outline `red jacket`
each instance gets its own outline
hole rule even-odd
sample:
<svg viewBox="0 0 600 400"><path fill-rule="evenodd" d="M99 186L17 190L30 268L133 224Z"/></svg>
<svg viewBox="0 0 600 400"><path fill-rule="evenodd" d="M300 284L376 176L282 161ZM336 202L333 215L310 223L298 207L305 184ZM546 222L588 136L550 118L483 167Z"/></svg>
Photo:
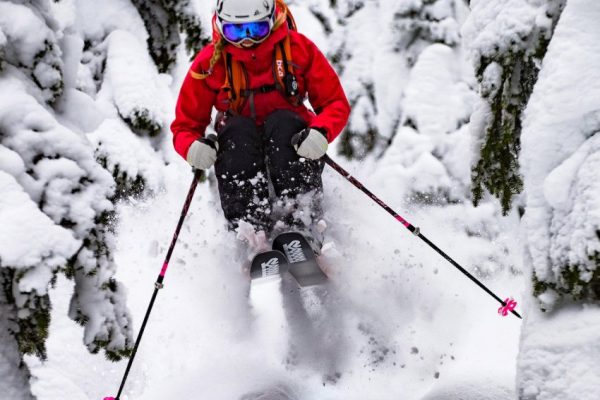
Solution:
<svg viewBox="0 0 600 400"><path fill-rule="evenodd" d="M309 102L317 114L311 112L303 105L293 106L284 95L277 91L255 94L255 103L256 121L259 126L272 111L280 109L289 109L300 115L310 127L319 128L326 131L329 142L334 141L346 124L350 113L350 106L337 75L325 57L313 42L298 32L291 30L284 24L271 34L264 42L253 48L246 49L227 44L224 51L230 53L233 58L244 63L249 77L249 87L253 88L274 83L273 64L275 45L289 34L294 72L299 83L300 93L307 93ZM183 83L176 106L176 117L171 126L175 150L185 159L192 143L203 135L210 121L213 106L220 111L227 111L229 101L227 93L222 88L226 76L223 57L216 63L210 76L205 79L195 79L189 72ZM189 70L198 73L206 73L215 47L211 44L200 51ZM251 117L248 103L242 111L241 115Z"/></svg>

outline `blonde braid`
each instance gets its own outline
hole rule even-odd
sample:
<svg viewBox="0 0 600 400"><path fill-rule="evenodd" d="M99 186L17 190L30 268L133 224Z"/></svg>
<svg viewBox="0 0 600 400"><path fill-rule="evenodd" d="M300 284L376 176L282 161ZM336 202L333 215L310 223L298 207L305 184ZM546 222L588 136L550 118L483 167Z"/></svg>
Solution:
<svg viewBox="0 0 600 400"><path fill-rule="evenodd" d="M285 23L287 19L287 10L286 8L282 8L280 13L277 18L273 26L272 30L275 31Z"/></svg>
<svg viewBox="0 0 600 400"><path fill-rule="evenodd" d="M214 51L210 61L209 72L209 73L212 72L213 68L220 59L222 56L223 50L226 44L224 39L221 36L218 41L214 44Z"/></svg>
<svg viewBox="0 0 600 400"><path fill-rule="evenodd" d="M222 56L223 50L226 44L224 39L220 35L214 44L214 49L213 54L211 57L208 71L205 73L199 73L192 71L190 71L192 78L199 80L205 79L212 74L214 66L215 66Z"/></svg>

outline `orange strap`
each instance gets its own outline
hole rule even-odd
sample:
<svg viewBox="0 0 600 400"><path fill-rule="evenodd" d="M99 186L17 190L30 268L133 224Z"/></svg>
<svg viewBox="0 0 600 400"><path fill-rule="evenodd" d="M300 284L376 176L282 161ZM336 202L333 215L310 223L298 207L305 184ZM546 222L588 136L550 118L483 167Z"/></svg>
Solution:
<svg viewBox="0 0 600 400"><path fill-rule="evenodd" d="M230 104L229 106L231 111L235 113L240 113L244 107L247 99L243 96L242 91L246 89L248 84L248 78L246 70L242 63L232 59L231 55L228 52L224 58L226 71L226 77L222 89L228 93Z"/></svg>
<svg viewBox="0 0 600 400"><path fill-rule="evenodd" d="M284 97L288 99L292 104L297 105L301 102L300 96L296 95L290 96L286 90L286 76L294 76L290 38L288 34L283 42L283 46L276 45L275 49L274 64L273 66L275 83L272 88L269 85L258 88L248 89L248 75L245 67L242 62L237 61L232 58L230 54L226 54L224 60L226 71L226 78L222 88L229 95L229 107L232 112L238 114L243 110L247 102L250 101L251 111L254 117L254 101L253 97L255 92L267 92L275 89L281 92ZM289 9L283 0L277 0L276 3L281 15L290 30L297 30L296 23ZM280 27L281 22L275 24Z"/></svg>
<svg viewBox="0 0 600 400"><path fill-rule="evenodd" d="M300 104L299 94L289 95L286 89L286 77L293 77L294 71L291 55L290 39L288 35L283 42L283 46L277 45L275 48L275 52L273 69L274 73L274 85L268 85L258 88L248 88L248 77L246 69L243 63L233 59L230 54L226 54L224 61L226 70L226 78L222 88L229 95L229 107L232 112L238 114L243 110L248 100L251 102L251 108L253 108L253 100L254 93L265 93L274 90L278 90L291 104L296 105Z"/></svg>

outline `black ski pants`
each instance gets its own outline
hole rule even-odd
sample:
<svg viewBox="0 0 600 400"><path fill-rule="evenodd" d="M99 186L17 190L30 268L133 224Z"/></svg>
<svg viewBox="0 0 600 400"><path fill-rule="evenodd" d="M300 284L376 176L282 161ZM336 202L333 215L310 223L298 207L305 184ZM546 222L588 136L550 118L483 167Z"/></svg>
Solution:
<svg viewBox="0 0 600 400"><path fill-rule="evenodd" d="M301 117L289 110L277 110L267 117L263 126L257 126L253 119L240 116L228 116L218 132L219 149L215 169L223 212L230 225L230 229L235 229L241 219L254 225L257 231L262 229L269 234L277 221L282 221L287 228L303 230L312 228L312 224L321 217L322 181L323 162L319 160L300 159L291 143L293 135L305 128L306 124Z"/></svg>

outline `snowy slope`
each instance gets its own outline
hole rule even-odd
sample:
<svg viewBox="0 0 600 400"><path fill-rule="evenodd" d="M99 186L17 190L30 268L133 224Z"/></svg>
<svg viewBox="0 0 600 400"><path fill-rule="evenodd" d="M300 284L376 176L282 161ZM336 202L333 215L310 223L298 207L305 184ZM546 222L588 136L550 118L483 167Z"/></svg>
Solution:
<svg viewBox="0 0 600 400"><path fill-rule="evenodd" d="M329 207L330 237L338 252L329 251L328 258L333 285L324 307L330 318L322 326L317 315L314 321L319 330L335 337L319 336L337 359L337 366L311 354L298 365L289 366L286 342L290 333L281 312L282 302L278 290L267 289L267 300L248 308L247 282L236 265L231 263L234 237L225 231L210 187L201 184L166 280L166 287L160 294L128 385L129 399L200 398L231 399L278 383L301 399L419 399L432 389L429 399L445 398L443 393L472 393L468 399L477 399L473 381L495 388L488 393L512 393L520 320L498 317L495 302L407 232L404 228L330 171L326 177ZM187 166L180 164L168 168L169 186L167 192L146 203L122 207L117 277L127 285L129 304L138 328L191 177ZM66 322L58 305L49 343L49 362L31 369L38 380L33 389L40 400L53 399L68 387L74 399L93 399L114 393L126 364L112 364L89 355L79 346L64 347L77 339L77 328ZM452 211L426 215L425 210L411 210L413 223L421 225L426 234L460 261L471 262L470 249L483 245L492 253L493 246L455 231L445 219ZM521 297L521 287L506 271L484 281L503 295ZM342 373L336 385L322 381L331 372ZM58 303L69 287L61 284L53 295ZM506 399L499 395L489 400Z"/></svg>

